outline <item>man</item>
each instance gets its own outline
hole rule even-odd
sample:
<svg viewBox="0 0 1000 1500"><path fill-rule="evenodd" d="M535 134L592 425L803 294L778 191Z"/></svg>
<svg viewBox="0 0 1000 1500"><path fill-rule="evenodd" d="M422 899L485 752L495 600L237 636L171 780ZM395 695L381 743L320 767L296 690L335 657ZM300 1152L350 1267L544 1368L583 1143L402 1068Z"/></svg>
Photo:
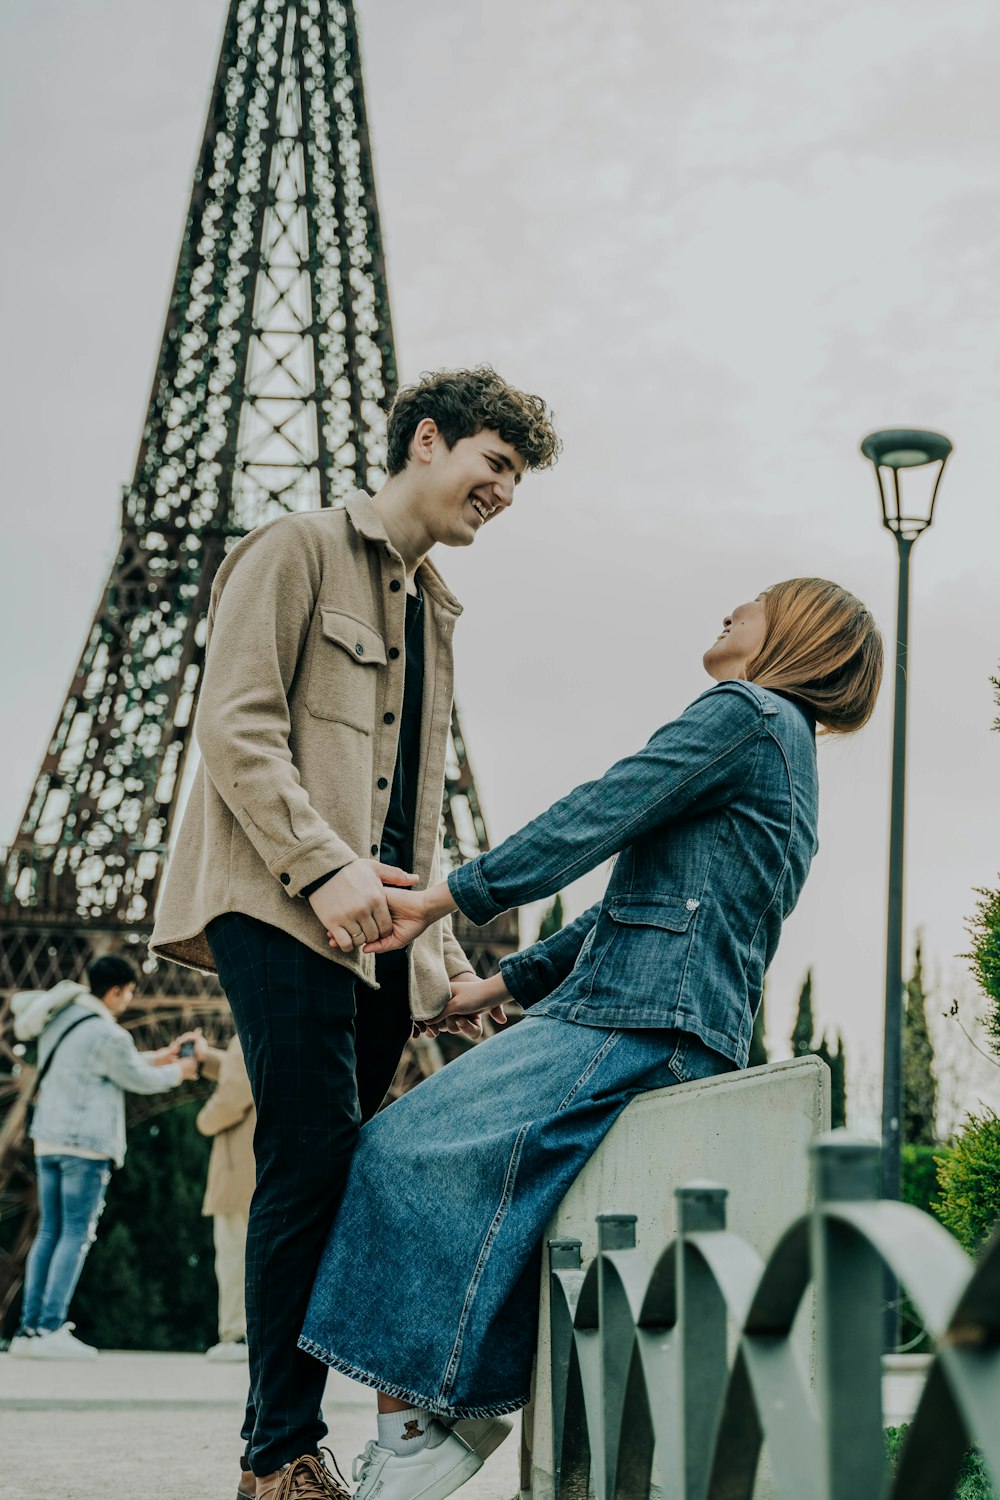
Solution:
<svg viewBox="0 0 1000 1500"><path fill-rule="evenodd" d="M225 1051L207 1045L199 1034L195 1052L203 1076L217 1080L215 1091L196 1116L196 1128L212 1142L202 1214L212 1217L218 1299L218 1342L207 1351L207 1358L214 1361L246 1360L245 1251L249 1211L255 1180L253 1137L256 1118L251 1089L238 1037L234 1035Z"/></svg>
<svg viewBox="0 0 1000 1500"><path fill-rule="evenodd" d="M202 757L177 843L152 943L159 955L217 972L230 1001L257 1107L257 1181L247 1239L247 1304L250 1392L243 1432L249 1466L240 1488L268 1500L342 1495L317 1456L326 1429L319 1410L327 1370L295 1347L313 1277L339 1199L360 1124L383 1100L413 1023L438 1016L450 998L450 980L473 972L449 928L432 928L407 951L376 962L362 947L391 929L383 883L426 886L440 870L440 824L453 683L452 632L461 608L426 557L433 545L466 546L510 507L524 471L550 467L559 446L545 405L485 369L437 374L400 391L388 418L386 482L375 499L360 491L341 508L289 515L248 535L223 563L214 586L196 731Z"/></svg>
<svg viewBox="0 0 1000 1500"><path fill-rule="evenodd" d="M22 991L12 999L15 1035L22 1041L38 1037L39 1089L30 1128L37 1164L40 1224L27 1259L20 1325L8 1352L17 1357L66 1360L96 1357L97 1350L74 1336L74 1324L65 1320L103 1209L112 1168L122 1164L126 1150L124 1093L151 1094L168 1090L197 1075L195 1058L178 1058L179 1037L170 1047L143 1054L117 1019L132 1002L138 977L128 961L111 955L96 959L87 970L90 988L65 980L49 991Z"/></svg>

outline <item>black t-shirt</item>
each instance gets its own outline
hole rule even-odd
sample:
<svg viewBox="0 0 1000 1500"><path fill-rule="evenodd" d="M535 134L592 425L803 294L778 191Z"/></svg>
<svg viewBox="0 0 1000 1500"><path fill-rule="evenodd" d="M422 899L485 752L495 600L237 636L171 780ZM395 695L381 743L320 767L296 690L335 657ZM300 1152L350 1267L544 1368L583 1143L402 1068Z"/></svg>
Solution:
<svg viewBox="0 0 1000 1500"><path fill-rule="evenodd" d="M406 599L404 695L397 755L389 803L382 834L380 857L383 863L408 870L412 868L413 830L419 762L424 672L423 599L419 592Z"/></svg>

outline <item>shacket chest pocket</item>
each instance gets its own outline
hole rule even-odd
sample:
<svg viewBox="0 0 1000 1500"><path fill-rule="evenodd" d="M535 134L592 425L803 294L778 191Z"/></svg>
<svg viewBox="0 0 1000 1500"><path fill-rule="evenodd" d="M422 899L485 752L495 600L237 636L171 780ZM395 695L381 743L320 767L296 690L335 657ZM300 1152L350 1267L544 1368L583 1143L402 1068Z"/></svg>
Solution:
<svg viewBox="0 0 1000 1500"><path fill-rule="evenodd" d="M311 716L347 724L363 733L372 734L375 722L379 676L377 669L388 663L382 635L370 625L343 612L322 608L320 612L320 629L314 636L306 694L306 706Z"/></svg>

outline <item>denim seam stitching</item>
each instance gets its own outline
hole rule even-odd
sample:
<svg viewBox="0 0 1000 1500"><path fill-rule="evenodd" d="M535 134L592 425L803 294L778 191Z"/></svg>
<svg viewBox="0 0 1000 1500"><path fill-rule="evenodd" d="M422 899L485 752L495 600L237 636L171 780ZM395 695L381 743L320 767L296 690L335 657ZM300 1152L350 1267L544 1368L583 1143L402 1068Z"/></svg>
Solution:
<svg viewBox="0 0 1000 1500"><path fill-rule="evenodd" d="M530 1126L525 1125L515 1139L505 1177L501 1198L486 1235L474 1268L459 1317L454 1344L446 1366L438 1393L443 1397L455 1376L461 1357L465 1329L473 1300L487 1263L489 1255L506 1213L512 1194L524 1141Z"/></svg>

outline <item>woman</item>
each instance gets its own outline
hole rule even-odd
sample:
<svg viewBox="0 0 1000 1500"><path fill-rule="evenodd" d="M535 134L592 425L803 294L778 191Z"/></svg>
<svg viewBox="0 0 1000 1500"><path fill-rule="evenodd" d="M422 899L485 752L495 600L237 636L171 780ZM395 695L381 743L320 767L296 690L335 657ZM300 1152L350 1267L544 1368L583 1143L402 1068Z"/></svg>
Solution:
<svg viewBox="0 0 1000 1500"><path fill-rule="evenodd" d="M372 952L403 945L456 907L479 924L517 905L550 895L612 855L618 855L604 898L561 933L505 960L495 979L457 984L442 1020L473 1016L512 997L529 1010L526 1019L436 1074L364 1127L343 1200L317 1279L300 1344L303 1350L379 1391L379 1437L364 1451L356 1500L441 1500L479 1468L486 1443L471 1448L438 1419L492 1419L526 1404L535 1342L541 1235L570 1184L629 1100L644 1091L744 1067L763 982L784 919L798 899L815 850L817 813L816 726L842 734L859 728L871 716L882 674L882 644L869 612L844 589L823 580L796 578L735 609L703 660L717 684L600 780L580 787L498 847L425 892L390 891L393 936L367 945ZM331 942L365 942L364 934L336 931Z"/></svg>

